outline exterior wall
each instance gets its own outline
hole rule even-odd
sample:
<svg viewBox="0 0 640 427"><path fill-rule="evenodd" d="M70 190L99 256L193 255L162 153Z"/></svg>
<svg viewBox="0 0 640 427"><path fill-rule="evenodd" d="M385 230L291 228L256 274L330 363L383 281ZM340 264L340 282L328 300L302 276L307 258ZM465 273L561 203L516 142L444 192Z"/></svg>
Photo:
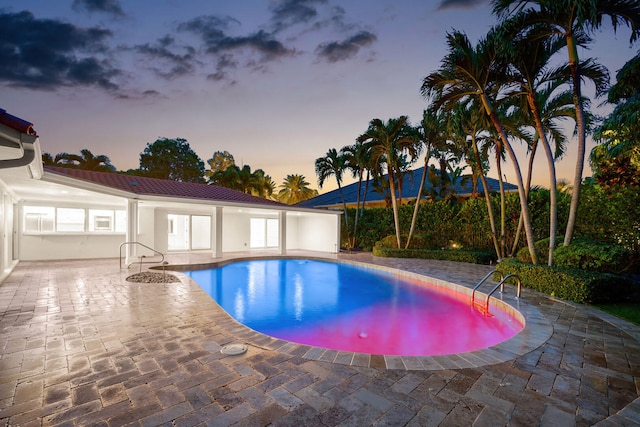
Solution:
<svg viewBox="0 0 640 427"><path fill-rule="evenodd" d="M287 218L286 246L288 250L299 250L299 217L295 215L289 214Z"/></svg>
<svg viewBox="0 0 640 427"><path fill-rule="evenodd" d="M251 215L237 212L226 212L223 208L222 235L223 242L222 245L222 251L227 252L250 251L250 221Z"/></svg>
<svg viewBox="0 0 640 427"><path fill-rule="evenodd" d="M236 207L218 207L207 205L186 203L178 205L174 202L165 205L159 202L131 201L121 198L122 206L108 208L121 210L128 209L137 216L127 228L127 233L67 232L24 232L22 204L40 205L36 199L15 205L9 189L0 180L0 223L2 230L0 237L0 281L2 272L15 264L13 258L27 261L44 260L106 258L118 258L120 254L120 245L127 241L138 242L164 253L168 253L168 213L211 215L211 253L213 257L232 252L251 252L250 218L279 218L279 214L271 209L263 211L255 208L241 211ZM289 212L286 215L286 229L281 229L280 238L284 241L279 250L305 250L331 252L337 251L339 215ZM86 209L102 209L100 205L84 204L78 200L60 200L55 203L42 201L41 206L64 207L74 207ZM128 245L129 253L123 250L127 262L133 262L143 255L151 257L155 253L137 245ZM220 212L221 226L216 223L216 212ZM221 235L221 245L217 246L218 230ZM15 228L16 232L15 244L12 232Z"/></svg>
<svg viewBox="0 0 640 427"><path fill-rule="evenodd" d="M125 241L125 233L109 235L81 234L76 235L68 234L21 235L20 254L20 259L25 261L34 260L86 259L95 258L119 258L119 246Z"/></svg>
<svg viewBox="0 0 640 427"><path fill-rule="evenodd" d="M136 240L139 242L151 247L156 247L157 243L155 239L156 232L155 227L155 210L151 207L140 205L138 207L138 228L137 226L138 234Z"/></svg>
<svg viewBox="0 0 640 427"><path fill-rule="evenodd" d="M142 243L163 253L168 253L168 211L163 209L155 209L150 217L144 219L140 216L139 219L140 223L148 221L147 227L149 228L148 235L144 242L141 235L139 241ZM145 243L146 240L151 241L151 244Z"/></svg>
<svg viewBox="0 0 640 427"><path fill-rule="evenodd" d="M307 215L298 217L298 245L295 249L336 253L339 249L339 221L340 217L337 215L324 215L318 214L316 215Z"/></svg>
<svg viewBox="0 0 640 427"><path fill-rule="evenodd" d="M126 241L126 232L111 232L107 233L93 232L59 232L25 233L23 221L23 201L15 207L16 218L14 222L19 240L18 249L18 258L25 261L103 258L118 258L120 254L120 245ZM102 209L106 207L98 205L83 205L75 201L71 202L62 200L56 203L49 202L39 203L30 200L26 205L35 206L67 207L89 209ZM116 207L112 206L108 209L124 209L124 206Z"/></svg>
<svg viewBox="0 0 640 427"><path fill-rule="evenodd" d="M14 232L13 199L4 183L0 180L0 269L0 283L10 273L17 262L14 258Z"/></svg>

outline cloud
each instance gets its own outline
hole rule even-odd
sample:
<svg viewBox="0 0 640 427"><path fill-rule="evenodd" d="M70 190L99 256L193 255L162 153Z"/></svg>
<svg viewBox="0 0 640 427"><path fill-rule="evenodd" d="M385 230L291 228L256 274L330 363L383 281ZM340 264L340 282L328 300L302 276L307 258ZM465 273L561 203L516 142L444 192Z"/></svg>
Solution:
<svg viewBox="0 0 640 427"><path fill-rule="evenodd" d="M355 56L362 48L372 44L378 39L373 33L366 31L360 31L360 32L343 41L334 41L321 44L317 47L316 52L319 58L331 63L347 60Z"/></svg>
<svg viewBox="0 0 640 427"><path fill-rule="evenodd" d="M31 12L24 11L16 13L0 13L0 82L11 86L45 90L54 90L64 87L79 86L98 87L110 91L118 90L118 86L113 79L121 75L121 71L112 64L108 58L109 49L106 43L113 35L109 30L97 27L83 28L54 19L36 19Z"/></svg>
<svg viewBox="0 0 640 427"><path fill-rule="evenodd" d="M300 23L307 23L318 17L318 11L315 6L321 4L326 4L328 0L282 0L272 4L270 7L272 14L271 20L274 27L274 32L278 32Z"/></svg>
<svg viewBox="0 0 640 427"><path fill-rule="evenodd" d="M465 9L474 8L483 4L487 3L487 0L442 0L438 6L436 10L457 9Z"/></svg>
<svg viewBox="0 0 640 427"><path fill-rule="evenodd" d="M178 25L178 31L187 32L197 35L203 43L203 50L216 59L216 73L209 74L207 78L216 81L229 79L228 70L237 68L241 65L254 70L264 70L267 63L284 58L296 55L296 50L286 46L271 33L264 30L259 30L248 35L235 36L230 33L231 26L239 26L240 22L230 17L208 16L201 16Z"/></svg>
<svg viewBox="0 0 640 427"><path fill-rule="evenodd" d="M77 11L85 11L91 13L93 12L109 14L116 18L122 18L126 16L118 0L74 0L72 6L73 9Z"/></svg>
<svg viewBox="0 0 640 427"><path fill-rule="evenodd" d="M155 74L165 79L172 79L193 73L196 63L196 49L190 46L177 46L172 36L165 36L152 45L148 43L134 46L133 50L149 59L151 64L150 68ZM185 53L176 53L173 50L179 49Z"/></svg>
<svg viewBox="0 0 640 427"><path fill-rule="evenodd" d="M218 54L231 51L231 52L246 49L257 53L261 55L264 61L268 61L280 57L293 55L294 51L285 47L283 43L276 39L271 33L261 30L246 36L235 36L229 35L226 31L231 23L240 23L236 20L229 17L222 18L214 16L202 16L184 23L179 26L180 30L194 33L200 36L205 45L206 52L212 54Z"/></svg>

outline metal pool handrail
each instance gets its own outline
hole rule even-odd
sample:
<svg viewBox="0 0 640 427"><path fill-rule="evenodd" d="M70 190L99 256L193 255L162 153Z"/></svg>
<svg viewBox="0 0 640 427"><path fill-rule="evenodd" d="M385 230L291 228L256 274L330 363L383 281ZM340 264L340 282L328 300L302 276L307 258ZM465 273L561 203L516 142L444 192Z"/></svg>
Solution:
<svg viewBox="0 0 640 427"><path fill-rule="evenodd" d="M475 293L476 291L490 276L495 273L499 273L501 277L501 280L505 279L503 273L498 271L494 269L489 272L473 287L471 297L471 304L473 304L475 299Z"/></svg>
<svg viewBox="0 0 640 427"><path fill-rule="evenodd" d="M120 245L119 254L119 261L120 269L122 269L122 248L126 245L134 245L132 244L138 245L150 250L156 254L161 256L161 261L151 261L145 262L141 260L145 258L144 255L140 257L140 261L133 262L127 265L127 269L131 265L137 263L141 265L146 263L147 264L164 263L164 253L160 252L155 249L136 241L131 241L129 242L125 242Z"/></svg>
<svg viewBox="0 0 640 427"><path fill-rule="evenodd" d="M509 274L503 277L501 281L487 294L484 305L485 305L484 310L485 313L488 313L489 303L489 299L492 294L500 287L502 293L504 286L504 282L511 277L515 278L517 282L517 289L516 298L520 298L521 294L521 279L517 275L513 274Z"/></svg>

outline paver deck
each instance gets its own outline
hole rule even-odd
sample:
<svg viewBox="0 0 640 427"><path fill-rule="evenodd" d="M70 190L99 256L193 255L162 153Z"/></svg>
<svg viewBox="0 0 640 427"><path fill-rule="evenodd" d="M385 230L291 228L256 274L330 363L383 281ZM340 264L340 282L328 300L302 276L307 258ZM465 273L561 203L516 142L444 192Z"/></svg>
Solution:
<svg viewBox="0 0 640 427"><path fill-rule="evenodd" d="M478 354L445 356L437 358L395 358L344 353L285 342L253 332L231 319L199 286L177 272L183 280L174 284L132 283L125 280L138 268L119 270L117 259L81 261L21 262L0 287L0 424L13 426L72 425L120 426L199 425L350 426L381 425L438 426L491 426L640 425L640 328L588 306L564 302L525 289L519 302L510 297L514 289L507 289L504 300L525 312L532 337ZM396 268L472 287L491 267L442 261L374 258L369 254L339 254L339 258ZM241 356L224 356L219 350L228 343L245 343L249 350ZM202 256L168 257L169 263L203 262Z"/></svg>

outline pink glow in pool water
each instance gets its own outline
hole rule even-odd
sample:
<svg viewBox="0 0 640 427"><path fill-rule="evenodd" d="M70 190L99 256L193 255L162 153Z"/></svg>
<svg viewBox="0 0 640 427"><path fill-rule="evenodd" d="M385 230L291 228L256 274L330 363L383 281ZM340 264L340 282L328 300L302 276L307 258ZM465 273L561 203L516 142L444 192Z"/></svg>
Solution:
<svg viewBox="0 0 640 427"><path fill-rule="evenodd" d="M441 292L424 283L416 284L389 274L338 263L289 259L285 260L259 260L229 264L218 269L189 272L193 279L204 289L232 316L249 327L265 334L297 343L337 350L362 353L413 356L429 356L468 352L493 346L517 334L524 327L517 319L497 309L491 309L492 316L487 316L470 306L468 298L453 291Z"/></svg>

